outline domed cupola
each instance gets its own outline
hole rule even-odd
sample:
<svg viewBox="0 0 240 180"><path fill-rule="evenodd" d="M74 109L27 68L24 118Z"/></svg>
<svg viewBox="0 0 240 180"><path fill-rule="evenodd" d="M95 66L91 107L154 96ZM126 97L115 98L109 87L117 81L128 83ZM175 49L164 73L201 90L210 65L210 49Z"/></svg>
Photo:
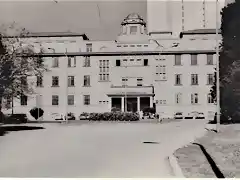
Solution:
<svg viewBox="0 0 240 180"><path fill-rule="evenodd" d="M132 13L130 14L125 18L121 24L123 27L123 25L132 24L140 24L146 27L146 23L143 19L142 17L141 19L141 16L135 13Z"/></svg>
<svg viewBox="0 0 240 180"><path fill-rule="evenodd" d="M121 32L119 36L118 37L118 41L134 41L138 40L142 41L144 39L145 42L147 38L146 23L141 16L136 13L131 13L125 18L124 19L121 24Z"/></svg>

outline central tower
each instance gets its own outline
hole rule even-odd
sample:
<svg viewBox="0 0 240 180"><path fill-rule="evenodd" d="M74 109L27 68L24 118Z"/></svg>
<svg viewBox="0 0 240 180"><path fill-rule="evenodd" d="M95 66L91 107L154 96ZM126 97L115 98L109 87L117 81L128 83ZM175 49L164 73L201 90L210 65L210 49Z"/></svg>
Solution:
<svg viewBox="0 0 240 180"><path fill-rule="evenodd" d="M141 16L136 13L131 13L133 14L130 14L122 21L121 26L121 32L117 39L118 42L122 43L133 42L133 43L138 42L144 42L148 41L147 29L146 28L146 23Z"/></svg>

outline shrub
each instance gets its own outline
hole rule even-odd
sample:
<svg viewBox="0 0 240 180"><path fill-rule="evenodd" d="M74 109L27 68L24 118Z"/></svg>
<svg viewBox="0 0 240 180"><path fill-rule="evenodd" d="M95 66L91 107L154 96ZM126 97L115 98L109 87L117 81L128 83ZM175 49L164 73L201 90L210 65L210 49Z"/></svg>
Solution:
<svg viewBox="0 0 240 180"><path fill-rule="evenodd" d="M139 119L139 115L137 113L123 112L107 112L103 113L91 113L89 119L89 120L96 121L138 121Z"/></svg>
<svg viewBox="0 0 240 180"><path fill-rule="evenodd" d="M119 108L113 107L111 110L111 112L120 112L122 110Z"/></svg>
<svg viewBox="0 0 240 180"><path fill-rule="evenodd" d="M37 107L34 108L29 111L32 117L33 117L37 120L39 118L43 116L44 112L41 108L35 108Z"/></svg>
<svg viewBox="0 0 240 180"><path fill-rule="evenodd" d="M155 114L156 113L156 109L152 107L144 107L146 108L142 108L144 109L142 110L144 114L148 115L150 113Z"/></svg>

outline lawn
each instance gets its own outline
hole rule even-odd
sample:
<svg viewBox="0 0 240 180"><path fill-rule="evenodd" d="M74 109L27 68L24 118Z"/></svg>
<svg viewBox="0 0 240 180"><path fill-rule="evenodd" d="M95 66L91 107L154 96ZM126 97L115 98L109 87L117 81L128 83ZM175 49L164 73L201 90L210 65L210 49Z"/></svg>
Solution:
<svg viewBox="0 0 240 180"><path fill-rule="evenodd" d="M233 124L231 125L223 125L221 128L221 132L217 133L212 131L208 131L205 136L201 138L196 140L195 142L200 144L204 146L204 147L208 153L212 158L226 179L227 178L234 178L232 177L239 178L240 176L240 124ZM185 177L196 178L212 178L216 177L212 169L202 151L198 145L191 144L185 147L179 149L174 153L177 158L179 164L185 176Z"/></svg>

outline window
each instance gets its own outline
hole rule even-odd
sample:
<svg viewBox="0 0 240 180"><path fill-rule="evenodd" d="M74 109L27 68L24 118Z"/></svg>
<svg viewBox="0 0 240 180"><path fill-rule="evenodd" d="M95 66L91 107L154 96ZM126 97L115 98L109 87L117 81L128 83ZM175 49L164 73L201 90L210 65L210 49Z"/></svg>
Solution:
<svg viewBox="0 0 240 180"><path fill-rule="evenodd" d="M158 65L160 66L156 66L156 72L157 80L167 80L166 73L166 65Z"/></svg>
<svg viewBox="0 0 240 180"><path fill-rule="evenodd" d="M68 57L68 67L76 67L76 57Z"/></svg>
<svg viewBox="0 0 240 180"><path fill-rule="evenodd" d="M141 59L137 59L137 61L141 61Z"/></svg>
<svg viewBox="0 0 240 180"><path fill-rule="evenodd" d="M180 104L181 102L182 97L182 93L177 93L176 96L176 104Z"/></svg>
<svg viewBox="0 0 240 180"><path fill-rule="evenodd" d="M209 104L213 104L214 103L214 99L212 97L210 93L207 95L208 103Z"/></svg>
<svg viewBox="0 0 240 180"><path fill-rule="evenodd" d="M130 45L130 47L135 47L135 45Z"/></svg>
<svg viewBox="0 0 240 180"><path fill-rule="evenodd" d="M182 75L183 74L176 74L175 77L175 85L182 85L181 79Z"/></svg>
<svg viewBox="0 0 240 180"><path fill-rule="evenodd" d="M92 52L92 43L88 43L90 44L86 44L86 52Z"/></svg>
<svg viewBox="0 0 240 180"><path fill-rule="evenodd" d="M84 62L83 66L86 67L90 67L90 56L86 56L84 60Z"/></svg>
<svg viewBox="0 0 240 180"><path fill-rule="evenodd" d="M166 104L166 100L156 100L156 104L160 104L161 105Z"/></svg>
<svg viewBox="0 0 240 180"><path fill-rule="evenodd" d="M90 75L84 75L84 86L90 86Z"/></svg>
<svg viewBox="0 0 240 180"><path fill-rule="evenodd" d="M55 87L59 86L59 77L57 76L52 76L52 86Z"/></svg>
<svg viewBox="0 0 240 180"><path fill-rule="evenodd" d="M36 83L37 87L42 87L43 85L43 81L42 76L37 76L37 82Z"/></svg>
<svg viewBox="0 0 240 180"><path fill-rule="evenodd" d="M12 98L11 96L7 96L6 98L5 107L7 109L11 108ZM0 104L1 104L1 103L0 102Z"/></svg>
<svg viewBox="0 0 240 180"><path fill-rule="evenodd" d="M130 34L136 34L137 32L137 26L130 26Z"/></svg>
<svg viewBox="0 0 240 180"><path fill-rule="evenodd" d="M21 107L22 106L26 106L27 104L28 97L26 95L22 94L20 98Z"/></svg>
<svg viewBox="0 0 240 180"><path fill-rule="evenodd" d="M52 63L52 67L54 68L59 67L59 61L58 57L54 57Z"/></svg>
<svg viewBox="0 0 240 180"><path fill-rule="evenodd" d="M59 105L59 96L57 95L52 95L52 105Z"/></svg>
<svg viewBox="0 0 240 180"><path fill-rule="evenodd" d="M181 55L175 55L175 65L182 65L181 60Z"/></svg>
<svg viewBox="0 0 240 180"><path fill-rule="evenodd" d="M134 59L130 59L130 61L134 61Z"/></svg>
<svg viewBox="0 0 240 180"><path fill-rule="evenodd" d="M127 83L128 79L123 77L122 80L122 86L127 86Z"/></svg>
<svg viewBox="0 0 240 180"><path fill-rule="evenodd" d="M144 59L144 66L148 66L148 59Z"/></svg>
<svg viewBox="0 0 240 180"><path fill-rule="evenodd" d="M198 64L197 61L197 55L196 54L192 54L191 57L191 65L197 65Z"/></svg>
<svg viewBox="0 0 240 180"><path fill-rule="evenodd" d="M141 78L137 78L137 86L142 86L143 84L142 83L143 79Z"/></svg>
<svg viewBox="0 0 240 180"><path fill-rule="evenodd" d="M196 93L192 94L191 95L191 104L198 104L198 94Z"/></svg>
<svg viewBox="0 0 240 180"><path fill-rule="evenodd" d="M214 74L207 74L207 84L209 85L213 85L214 83Z"/></svg>
<svg viewBox="0 0 240 180"><path fill-rule="evenodd" d="M27 84L27 78L28 77L24 76L22 77L21 78L21 85L26 86Z"/></svg>
<svg viewBox="0 0 240 180"><path fill-rule="evenodd" d="M213 65L213 55L211 54L207 54L207 65Z"/></svg>
<svg viewBox="0 0 240 180"><path fill-rule="evenodd" d="M198 85L198 74L191 74L191 85Z"/></svg>
<svg viewBox="0 0 240 180"><path fill-rule="evenodd" d="M75 83L74 78L74 76L68 76L68 87L73 87Z"/></svg>
<svg viewBox="0 0 240 180"><path fill-rule="evenodd" d="M90 105L90 95L84 95L84 105Z"/></svg>
<svg viewBox="0 0 240 180"><path fill-rule="evenodd" d="M99 80L102 81L109 81L109 60L100 60L100 61L99 65L100 64L99 68L100 68Z"/></svg>
<svg viewBox="0 0 240 180"><path fill-rule="evenodd" d="M116 60L116 66L121 66L121 64L120 60Z"/></svg>
<svg viewBox="0 0 240 180"><path fill-rule="evenodd" d="M68 105L74 105L74 95L68 95Z"/></svg>

